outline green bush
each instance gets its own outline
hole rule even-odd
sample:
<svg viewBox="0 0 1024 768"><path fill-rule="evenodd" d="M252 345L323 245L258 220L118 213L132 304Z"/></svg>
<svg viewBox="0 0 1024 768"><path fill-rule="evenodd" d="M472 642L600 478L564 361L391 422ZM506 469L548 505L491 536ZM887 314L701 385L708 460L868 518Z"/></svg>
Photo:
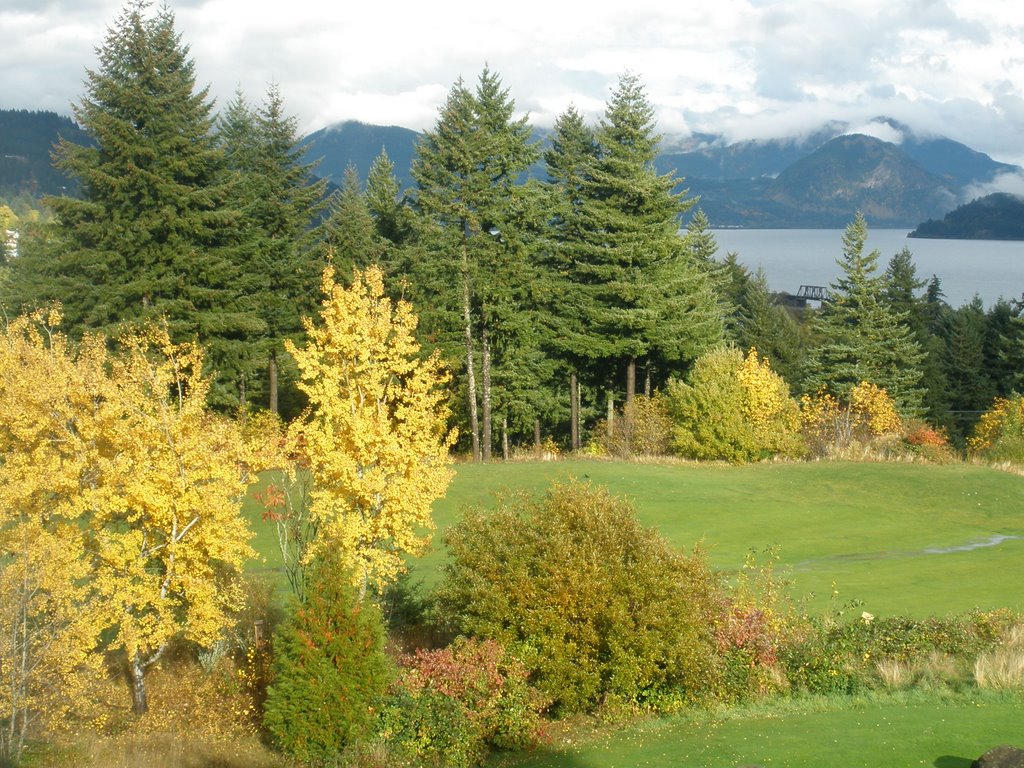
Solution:
<svg viewBox="0 0 1024 768"><path fill-rule="evenodd" d="M384 711L382 734L392 753L409 762L420 764L468 765L477 761L491 749L522 749L534 744L540 729L543 698L527 684L527 669L496 642L459 638L451 646L433 650L422 649L399 657L400 672L395 694Z"/></svg>
<svg viewBox="0 0 1024 768"><path fill-rule="evenodd" d="M384 651L385 635L380 611L372 601L357 598L347 571L342 568L335 557L328 554L307 569L306 602L294 605L292 613L279 628L274 639L273 681L268 689L264 710L264 725L277 747L305 762L316 763L332 760L348 746L370 732L375 718L373 708L384 695L391 678L390 666Z"/></svg>
<svg viewBox="0 0 1024 768"><path fill-rule="evenodd" d="M803 452L803 444L799 434L799 407L790 396L788 386L753 349L746 358L736 347L720 347L698 358L685 382L671 380L666 391L666 408L675 426L674 448L680 455L701 460L721 459L735 463L763 460L777 455L796 456Z"/></svg>
<svg viewBox="0 0 1024 768"><path fill-rule="evenodd" d="M713 628L718 601L718 584L703 554L685 555L639 523L630 504L603 491L574 481L553 486L541 499L522 496L503 501L492 513L470 512L446 536L450 562L435 596L437 614L456 632L497 641L522 659L539 689L552 700L557 713L588 711L607 698L646 705L667 691L680 691L689 698L701 695L714 687L716 658Z"/></svg>
<svg viewBox="0 0 1024 768"><path fill-rule="evenodd" d="M400 686L385 702L380 717L379 734L387 746L391 763L413 766L442 766L453 768L465 768L479 763L487 752L477 729L466 709L455 699L439 691L427 689L414 692Z"/></svg>

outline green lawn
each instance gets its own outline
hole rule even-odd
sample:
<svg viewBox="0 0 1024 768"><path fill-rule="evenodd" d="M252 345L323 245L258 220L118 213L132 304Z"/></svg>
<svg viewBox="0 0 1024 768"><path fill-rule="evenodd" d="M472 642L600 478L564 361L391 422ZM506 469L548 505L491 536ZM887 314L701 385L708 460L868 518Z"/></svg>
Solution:
<svg viewBox="0 0 1024 768"><path fill-rule="evenodd" d="M948 701L928 701L920 696L857 700L805 700L772 702L772 711L738 709L719 716L692 714L657 719L533 752L496 756L487 764L493 768L723 768L754 765L776 768L901 768L924 766L931 768L970 768L973 760L996 745L1021 742L1024 699L989 695Z"/></svg>
<svg viewBox="0 0 1024 768"><path fill-rule="evenodd" d="M716 568L737 570L749 550L774 547L794 582L794 597L807 600L810 611L823 611L855 599L876 616L902 614L917 616L1003 607L1024 611L1024 477L982 467L960 464L942 466L902 463L846 463L824 462L735 466L696 464L646 464L583 460L575 461L460 464L446 498L435 504L437 531L432 552L411 563L414 578L429 587L436 582L445 556L440 534L457 521L467 506L493 504L496 493L520 490L540 492L554 480L572 477L601 485L632 500L643 523L658 528L669 540L688 548L701 541ZM254 504L247 507L257 533L255 545L262 556L258 568L275 569L281 563L271 524L262 521ZM993 537L1009 537L994 545L960 549L996 541ZM831 601L834 582L840 597Z"/></svg>

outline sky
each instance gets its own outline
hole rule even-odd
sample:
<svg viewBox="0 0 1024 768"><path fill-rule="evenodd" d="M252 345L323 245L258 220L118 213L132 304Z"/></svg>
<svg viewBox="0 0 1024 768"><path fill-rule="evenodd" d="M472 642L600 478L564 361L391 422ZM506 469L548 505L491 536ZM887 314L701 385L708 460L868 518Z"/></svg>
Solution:
<svg viewBox="0 0 1024 768"><path fill-rule="evenodd" d="M596 122L621 73L638 75L656 112L659 132L671 137L714 132L732 141L805 135L831 119L896 142L900 136L869 122L880 114L897 119L922 133L949 136L1001 161L1024 165L1024 4L1014 0L642 0L571 2L564 0L519 0L515 2L276 0L166 0L195 64L198 82L223 107L240 88L250 102L259 103L274 82L303 134L349 118L421 130L432 127L447 93L459 77L472 85L485 66L498 73L520 112L538 126L549 126L570 104ZM96 51L124 7L122 0L0 0L0 108L47 109L67 115L84 94L85 70L97 67Z"/></svg>

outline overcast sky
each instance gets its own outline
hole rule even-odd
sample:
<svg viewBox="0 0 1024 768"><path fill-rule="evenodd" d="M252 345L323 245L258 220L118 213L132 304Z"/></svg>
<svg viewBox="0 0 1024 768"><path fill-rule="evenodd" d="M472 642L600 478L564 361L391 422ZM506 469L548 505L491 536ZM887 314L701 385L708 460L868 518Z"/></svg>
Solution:
<svg viewBox="0 0 1024 768"><path fill-rule="evenodd" d="M303 134L346 118L422 129L433 125L439 108L456 77L473 83L485 64L501 75L519 109L539 125L547 125L570 104L596 119L620 73L630 71L642 78L664 134L715 131L732 140L800 134L835 118L859 124L877 115L890 115L920 130L949 136L1003 161L1024 164L1024 5L1017 0L778 0L602 0L432 1L384 0L168 0L178 27L195 60L199 86L209 85L218 105L224 105L239 86L251 101L260 101L271 81L278 84L288 111L297 117ZM0 0L0 108L50 109L65 114L83 94L85 69L97 66L95 50L123 8L122 0Z"/></svg>

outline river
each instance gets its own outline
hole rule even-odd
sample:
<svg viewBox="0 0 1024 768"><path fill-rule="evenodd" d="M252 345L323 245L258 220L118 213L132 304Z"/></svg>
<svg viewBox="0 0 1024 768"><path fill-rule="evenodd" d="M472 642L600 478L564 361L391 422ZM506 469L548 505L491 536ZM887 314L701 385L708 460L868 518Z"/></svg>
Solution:
<svg viewBox="0 0 1024 768"><path fill-rule="evenodd" d="M946 301L954 308L970 301L976 293L988 308L1000 298L1019 299L1024 295L1024 241L943 240L907 238L907 229L869 229L866 250L879 250L879 273L884 270L890 258L906 246L911 252L919 279L939 278ZM717 258L722 259L727 253L736 252L739 261L753 272L759 267L764 269L771 289L795 294L801 285L827 286L836 280L841 270L835 261L841 257L843 230L809 229L714 229L713 233L718 245Z"/></svg>

